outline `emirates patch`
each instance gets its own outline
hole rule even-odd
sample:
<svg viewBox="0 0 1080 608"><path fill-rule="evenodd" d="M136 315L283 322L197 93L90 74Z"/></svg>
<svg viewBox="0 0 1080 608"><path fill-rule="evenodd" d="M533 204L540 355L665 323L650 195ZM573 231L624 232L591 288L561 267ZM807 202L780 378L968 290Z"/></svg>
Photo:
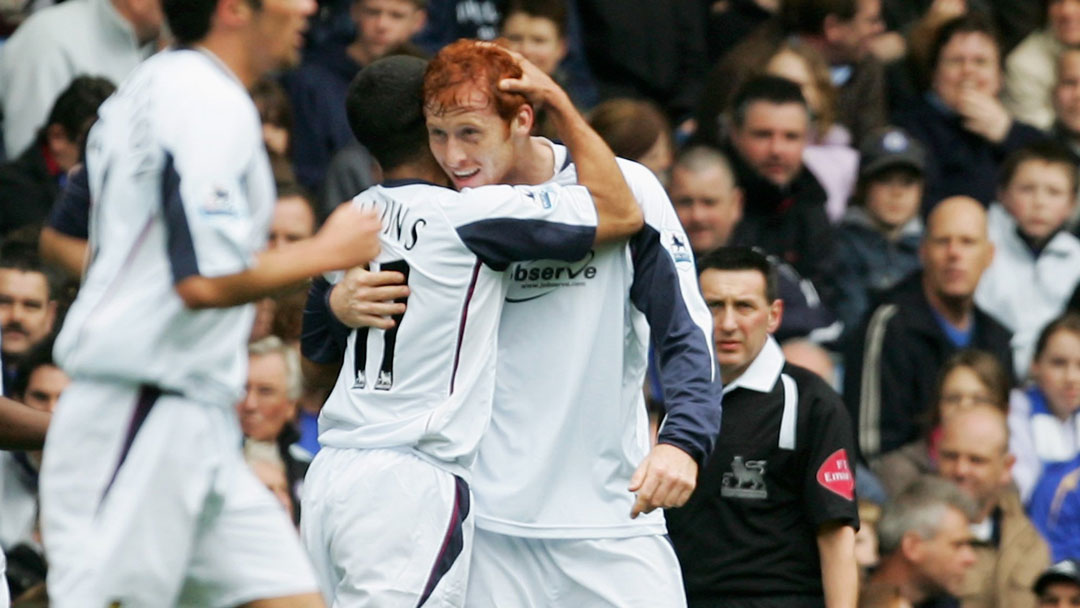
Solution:
<svg viewBox="0 0 1080 608"><path fill-rule="evenodd" d="M855 484L853 472L850 468L845 449L839 449L829 456L817 471L816 477L819 484L825 488L849 501L854 499L854 492Z"/></svg>

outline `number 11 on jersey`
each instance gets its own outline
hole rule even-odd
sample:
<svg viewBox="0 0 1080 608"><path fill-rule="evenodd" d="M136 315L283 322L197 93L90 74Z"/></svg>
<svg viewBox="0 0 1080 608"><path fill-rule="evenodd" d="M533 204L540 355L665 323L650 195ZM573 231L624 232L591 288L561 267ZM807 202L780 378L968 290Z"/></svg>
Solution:
<svg viewBox="0 0 1080 608"><path fill-rule="evenodd" d="M387 330L374 329L366 327L356 329L356 336L354 358L354 372L355 376L354 389L364 389L368 387L367 376L368 348L369 332L382 333L383 354L379 369L372 389L386 391L393 387L394 357L398 332L405 316L404 312L393 316L394 326ZM408 284L410 268L405 259L379 263L372 263L371 270L376 271L383 270L400 272L404 275L406 284ZM407 304L408 297L395 299L396 303Z"/></svg>

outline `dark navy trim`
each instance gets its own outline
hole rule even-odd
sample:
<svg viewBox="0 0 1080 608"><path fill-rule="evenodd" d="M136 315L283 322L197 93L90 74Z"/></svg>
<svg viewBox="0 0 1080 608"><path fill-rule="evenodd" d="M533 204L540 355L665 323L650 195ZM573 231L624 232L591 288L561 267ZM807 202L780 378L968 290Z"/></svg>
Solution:
<svg viewBox="0 0 1080 608"><path fill-rule="evenodd" d="M464 532L463 525L469 514L470 508L470 498L468 485L462 478L455 476L455 499L449 524L442 545L417 606L419 608L428 600L441 580L451 568L464 549Z"/></svg>
<svg viewBox="0 0 1080 608"><path fill-rule="evenodd" d="M162 170L161 197L167 235L167 248L174 284L178 283L188 277L199 274L198 265L192 237L180 191L181 179L175 168L173 156L166 151L164 165Z"/></svg>
<svg viewBox="0 0 1080 608"><path fill-rule="evenodd" d="M449 392L453 394L463 341L468 316L468 312L471 301L474 294L482 261L478 260L474 266L472 276L467 291L462 310L458 329L457 342L455 349Z"/></svg>
<svg viewBox="0 0 1080 608"><path fill-rule="evenodd" d="M302 317L301 346L301 354L311 361L322 364L339 364L346 348L348 336L351 330L334 316L329 304L329 297L333 286L322 276L317 276L312 280Z"/></svg>
<svg viewBox="0 0 1080 608"><path fill-rule="evenodd" d="M481 220L457 227L458 234L467 247L472 251L487 265L496 270L505 270L511 262L538 259L554 259L571 262L579 260L588 254L595 238L595 227L531 219L496 218Z"/></svg>
<svg viewBox="0 0 1080 608"><path fill-rule="evenodd" d="M397 179L388 179L381 182L380 185L386 188L391 188L412 185L425 185L448 189L450 189L446 186L437 184L426 180L415 178L401 178Z"/></svg>
<svg viewBox="0 0 1080 608"><path fill-rule="evenodd" d="M570 153L569 149L567 149L566 154L565 160L561 167L557 173L564 171L570 167L573 163L573 159Z"/></svg>
<svg viewBox="0 0 1080 608"><path fill-rule="evenodd" d="M49 216L48 225L62 234L75 238L88 239L89 233L90 195L86 164L74 170L55 203Z"/></svg>
<svg viewBox="0 0 1080 608"><path fill-rule="evenodd" d="M632 304L646 315L650 328L651 339L659 365L667 418L657 440L678 447L693 457L699 464L703 464L713 448L720 429L722 388L719 373L715 366L705 334L700 326L695 323L682 296L680 275L671 256L662 245L659 232L647 223L630 241L634 273L630 296Z"/></svg>
<svg viewBox="0 0 1080 608"><path fill-rule="evenodd" d="M156 402L165 391L157 387L146 385L140 387L133 413L129 424L118 460L108 482L105 487L99 502L99 509L104 502L116 479L122 466L125 462L138 432L141 428Z"/></svg>

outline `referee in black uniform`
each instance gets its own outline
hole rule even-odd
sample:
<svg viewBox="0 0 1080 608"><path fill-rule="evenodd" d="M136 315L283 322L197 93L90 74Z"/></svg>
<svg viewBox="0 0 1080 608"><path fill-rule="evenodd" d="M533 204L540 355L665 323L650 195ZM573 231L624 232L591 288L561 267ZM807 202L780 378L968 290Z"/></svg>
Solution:
<svg viewBox="0 0 1080 608"><path fill-rule="evenodd" d="M770 335L780 324L784 304L777 297L777 274L763 255L747 248L722 248L699 260L701 290L713 314L715 344L724 386L722 426L716 447L700 476L695 493L684 507L666 511L669 531L681 564L690 608L854 608L857 601L857 570L854 554L854 537L858 522L851 457L854 453L851 423L839 395L820 378L805 369L785 363L780 347Z"/></svg>

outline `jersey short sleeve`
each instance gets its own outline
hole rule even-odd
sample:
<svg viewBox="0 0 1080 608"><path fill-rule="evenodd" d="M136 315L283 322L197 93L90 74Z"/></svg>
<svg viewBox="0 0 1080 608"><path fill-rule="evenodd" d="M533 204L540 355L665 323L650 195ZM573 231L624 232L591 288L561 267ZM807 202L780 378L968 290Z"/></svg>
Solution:
<svg viewBox="0 0 1080 608"><path fill-rule="evenodd" d="M261 172L268 167L262 142L252 135L258 135L257 117L248 105L228 94L219 94L178 109L179 115L171 119L159 115L159 121L171 120L178 124L165 130L161 183L163 211L169 231L167 245L174 283L196 274L211 277L241 272L252 263L253 230L260 225L256 198L272 199L273 192L252 192L265 180L252 178L252 170ZM253 122L252 129L225 128L226 123ZM220 138L221 132L235 133L236 137Z"/></svg>
<svg viewBox="0 0 1080 608"><path fill-rule="evenodd" d="M497 270L505 269L510 262L535 259L552 259L575 261L587 255L594 241L597 218L596 210L588 190L581 186L562 186L550 183L537 186L490 186L462 190L459 203L445 209L448 217L465 245L487 265Z"/></svg>
<svg viewBox="0 0 1080 608"><path fill-rule="evenodd" d="M48 221L48 226L67 236L84 239L88 238L89 232L90 194L86 166L82 165L77 167L72 171L66 184L56 201L50 213Z"/></svg>
<svg viewBox="0 0 1080 608"><path fill-rule="evenodd" d="M855 494L854 449L854 438L849 416L839 396L821 380L807 371L798 376L799 387L805 398L800 400L800 410L809 410L805 428L799 440L809 442L804 481L804 500L808 517L815 526L836 522L858 529L859 523Z"/></svg>

